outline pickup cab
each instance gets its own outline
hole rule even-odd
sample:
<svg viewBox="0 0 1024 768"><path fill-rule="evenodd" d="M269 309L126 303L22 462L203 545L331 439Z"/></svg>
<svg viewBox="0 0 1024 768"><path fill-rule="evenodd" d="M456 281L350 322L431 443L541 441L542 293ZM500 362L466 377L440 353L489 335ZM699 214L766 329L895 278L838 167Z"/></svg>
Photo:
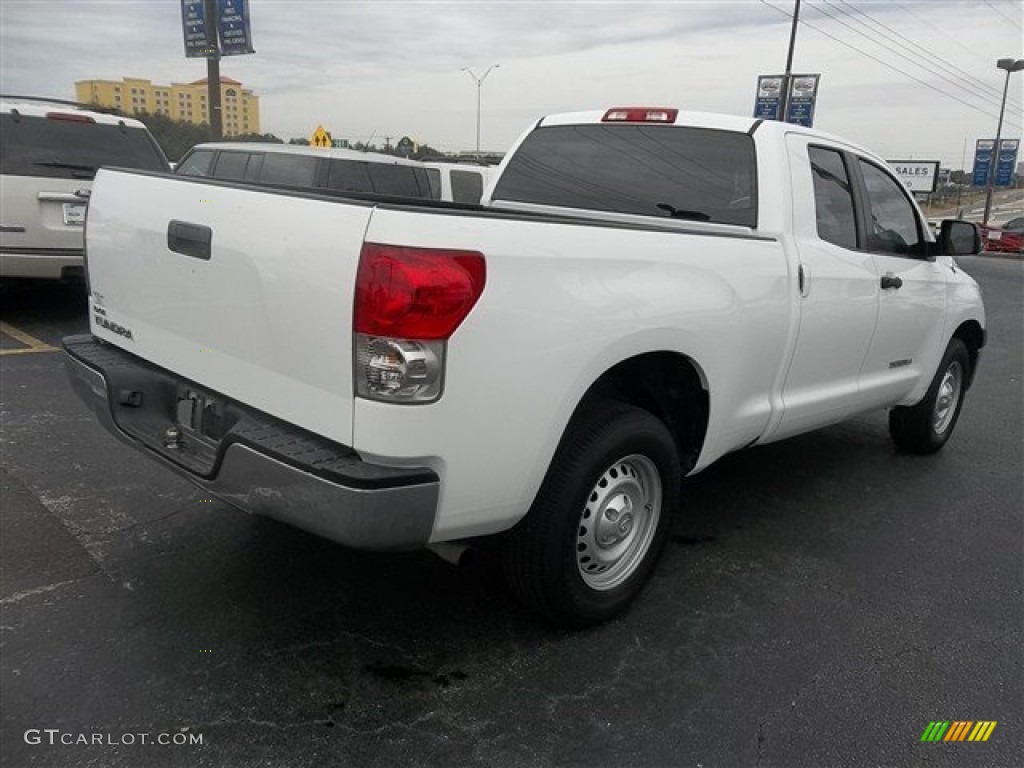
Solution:
<svg viewBox="0 0 1024 768"><path fill-rule="evenodd" d="M950 257L980 250L979 230L967 222L945 221L937 240L906 188L878 156L843 139L793 125L672 109L618 108L544 117L520 137L477 206L260 186L139 171L102 169L95 182L87 220L87 268L91 334L64 340L73 386L112 433L232 505L282 520L349 546L378 550L428 547L444 555L485 540L495 544L512 591L532 608L562 625L585 626L618 614L634 599L655 566L675 516L686 506L681 481L732 451L820 428L866 411L888 408L891 436L904 451L926 454L942 448L954 430L985 341L985 316L977 284Z"/></svg>

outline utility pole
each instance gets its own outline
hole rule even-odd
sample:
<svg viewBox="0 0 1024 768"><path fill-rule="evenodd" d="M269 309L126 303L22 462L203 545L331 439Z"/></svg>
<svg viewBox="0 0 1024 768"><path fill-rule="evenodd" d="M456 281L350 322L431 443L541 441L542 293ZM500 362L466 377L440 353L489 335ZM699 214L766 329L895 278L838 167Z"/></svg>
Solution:
<svg viewBox="0 0 1024 768"><path fill-rule="evenodd" d="M478 78L472 70L468 68L462 68L462 70L468 73L477 86L476 134L476 158L478 163L481 163L480 142L481 112L481 91L482 85L490 72L501 65L496 64L491 66Z"/></svg>
<svg viewBox="0 0 1024 768"><path fill-rule="evenodd" d="M216 8L217 0L204 0L204 10L207 35L213 46L207 56L208 76L208 113L210 125L210 134L212 142L222 140L223 133L220 80L220 57L219 34Z"/></svg>
<svg viewBox="0 0 1024 768"><path fill-rule="evenodd" d="M790 88L792 76L792 68L799 17L801 0L795 0L795 8L792 20L791 33L784 77L781 107L781 113L779 120L784 122L787 121L790 98Z"/></svg>

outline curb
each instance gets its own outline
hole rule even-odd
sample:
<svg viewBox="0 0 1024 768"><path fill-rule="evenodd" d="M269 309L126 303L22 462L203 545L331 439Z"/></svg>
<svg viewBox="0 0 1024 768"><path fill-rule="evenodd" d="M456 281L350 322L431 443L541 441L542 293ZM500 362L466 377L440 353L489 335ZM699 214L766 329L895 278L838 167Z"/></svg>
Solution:
<svg viewBox="0 0 1024 768"><path fill-rule="evenodd" d="M982 257L999 259L1018 260L1024 260L1024 252L1008 252L984 251L976 255Z"/></svg>

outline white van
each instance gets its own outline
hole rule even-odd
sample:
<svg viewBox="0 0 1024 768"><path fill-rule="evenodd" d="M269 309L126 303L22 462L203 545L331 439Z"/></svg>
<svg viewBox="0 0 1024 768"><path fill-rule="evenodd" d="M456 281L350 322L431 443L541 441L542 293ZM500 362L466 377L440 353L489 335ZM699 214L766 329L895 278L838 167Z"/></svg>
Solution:
<svg viewBox="0 0 1024 768"><path fill-rule="evenodd" d="M494 167L444 162L424 162L435 199L453 202L476 204L480 202L484 190L491 180Z"/></svg>
<svg viewBox="0 0 1024 768"><path fill-rule="evenodd" d="M177 175L209 177L217 179L289 186L297 188L324 189L425 199L436 199L422 163L390 155L352 150L269 143L219 142L196 145L182 157L175 170Z"/></svg>

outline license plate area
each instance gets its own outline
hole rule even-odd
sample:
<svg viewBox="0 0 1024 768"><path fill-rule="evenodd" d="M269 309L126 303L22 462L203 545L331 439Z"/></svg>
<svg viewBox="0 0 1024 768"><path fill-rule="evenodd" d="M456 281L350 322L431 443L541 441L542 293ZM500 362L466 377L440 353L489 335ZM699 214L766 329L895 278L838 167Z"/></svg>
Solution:
<svg viewBox="0 0 1024 768"><path fill-rule="evenodd" d="M220 443L236 419L229 412L226 402L221 398L183 384L178 389L176 412L176 424L185 434L214 446Z"/></svg>
<svg viewBox="0 0 1024 768"><path fill-rule="evenodd" d="M63 221L65 225L80 226L84 226L86 215L86 203L62 203L62 209Z"/></svg>

